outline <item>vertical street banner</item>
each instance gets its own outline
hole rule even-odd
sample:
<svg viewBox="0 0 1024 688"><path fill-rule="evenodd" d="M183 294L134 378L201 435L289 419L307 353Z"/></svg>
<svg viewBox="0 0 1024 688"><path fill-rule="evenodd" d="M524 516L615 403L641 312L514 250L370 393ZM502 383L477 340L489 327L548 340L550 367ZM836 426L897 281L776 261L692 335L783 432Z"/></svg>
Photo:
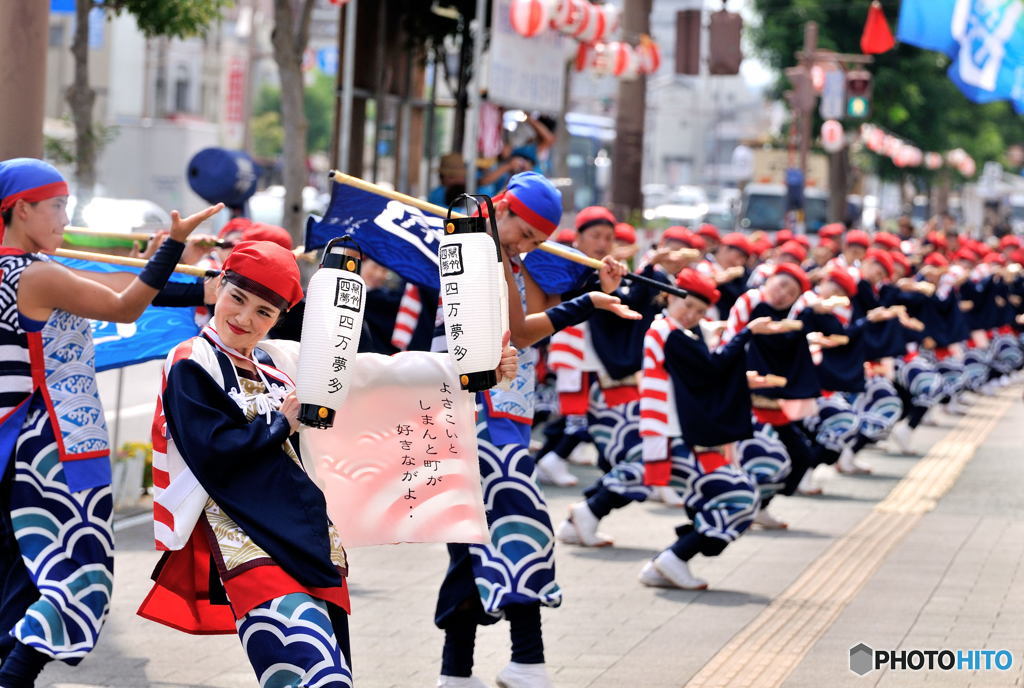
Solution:
<svg viewBox="0 0 1024 688"><path fill-rule="evenodd" d="M487 66L487 86L488 100L509 107L555 113L562 111L565 82L565 67L570 41L559 32L546 31L535 37L527 38L520 35L513 28L510 17L511 0L495 0L492 4L491 33Z"/></svg>

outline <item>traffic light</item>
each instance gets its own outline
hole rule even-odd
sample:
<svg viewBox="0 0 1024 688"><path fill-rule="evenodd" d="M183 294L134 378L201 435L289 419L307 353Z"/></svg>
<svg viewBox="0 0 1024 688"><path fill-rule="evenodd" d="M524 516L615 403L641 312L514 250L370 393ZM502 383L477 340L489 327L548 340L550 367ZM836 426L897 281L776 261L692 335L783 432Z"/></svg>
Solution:
<svg viewBox="0 0 1024 688"><path fill-rule="evenodd" d="M709 74L714 75L737 75L743 58L741 47L742 19L739 14L722 10L711 14L709 30Z"/></svg>
<svg viewBox="0 0 1024 688"><path fill-rule="evenodd" d="M865 70L855 70L847 73L846 84L847 107L846 112L848 118L866 118L870 109L871 85L872 74Z"/></svg>
<svg viewBox="0 0 1024 688"><path fill-rule="evenodd" d="M676 74L695 75L700 75L700 47L702 30L700 10L682 10L677 12L676 20L675 70Z"/></svg>

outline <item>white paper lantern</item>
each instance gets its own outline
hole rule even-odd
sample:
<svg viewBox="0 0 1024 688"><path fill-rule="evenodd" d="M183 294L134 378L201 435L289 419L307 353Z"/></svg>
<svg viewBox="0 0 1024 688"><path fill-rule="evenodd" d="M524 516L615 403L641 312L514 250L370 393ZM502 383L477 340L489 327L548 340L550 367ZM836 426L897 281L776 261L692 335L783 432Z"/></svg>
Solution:
<svg viewBox="0 0 1024 688"><path fill-rule="evenodd" d="M925 155L925 166L930 170L935 170L940 168L944 162L941 154L934 152L930 152Z"/></svg>
<svg viewBox="0 0 1024 688"><path fill-rule="evenodd" d="M510 7L510 20L515 31L525 37L534 37L548 28L551 5L550 0L512 0Z"/></svg>
<svg viewBox="0 0 1024 688"><path fill-rule="evenodd" d="M596 40L605 40L617 33L620 25L620 11L618 7L610 4L596 6L603 16L603 27L601 33L597 36Z"/></svg>
<svg viewBox="0 0 1024 688"><path fill-rule="evenodd" d="M502 337L508 328L507 290L492 210L490 214L493 237L487 233L488 217L448 218L438 252L439 260L441 300L448 351L453 360L462 389L475 392L491 388L498 382L495 371L500 362Z"/></svg>
<svg viewBox="0 0 1024 688"><path fill-rule="evenodd" d="M553 29L563 31L571 25L575 13L579 11L576 6L580 0L556 0L551 16L550 24Z"/></svg>
<svg viewBox="0 0 1024 688"><path fill-rule="evenodd" d="M574 36L581 30L582 25L590 20L590 11L592 6L588 0L559 0L559 4L554 11L555 20L559 22L558 30L567 35Z"/></svg>
<svg viewBox="0 0 1024 688"><path fill-rule="evenodd" d="M573 37L582 42L595 42L606 33L606 15L602 12L600 8L588 2L584 2L581 6L583 8L584 18L573 34Z"/></svg>
<svg viewBox="0 0 1024 688"><path fill-rule="evenodd" d="M646 36L641 39L640 44L635 48L640 62L640 73L647 75L656 73L660 66L661 62L661 55L659 46L655 41Z"/></svg>
<svg viewBox="0 0 1024 688"><path fill-rule="evenodd" d="M339 252L344 238L331 241L325 250L321 265L309 283L303 320L296 386L296 393L301 406L299 419L303 424L318 428L332 427L336 411L344 404L350 390L362 328L366 302L366 286L358 271L362 260Z"/></svg>

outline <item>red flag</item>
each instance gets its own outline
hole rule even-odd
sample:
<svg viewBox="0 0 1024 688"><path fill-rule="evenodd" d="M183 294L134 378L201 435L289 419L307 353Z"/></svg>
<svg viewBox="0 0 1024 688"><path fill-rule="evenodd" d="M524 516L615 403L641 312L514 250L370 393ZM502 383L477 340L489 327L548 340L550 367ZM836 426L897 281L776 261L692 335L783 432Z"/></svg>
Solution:
<svg viewBox="0 0 1024 688"><path fill-rule="evenodd" d="M886 52L894 47L895 41L888 24L883 10L878 0L874 0L871 4L860 44L862 51L866 54L880 54Z"/></svg>

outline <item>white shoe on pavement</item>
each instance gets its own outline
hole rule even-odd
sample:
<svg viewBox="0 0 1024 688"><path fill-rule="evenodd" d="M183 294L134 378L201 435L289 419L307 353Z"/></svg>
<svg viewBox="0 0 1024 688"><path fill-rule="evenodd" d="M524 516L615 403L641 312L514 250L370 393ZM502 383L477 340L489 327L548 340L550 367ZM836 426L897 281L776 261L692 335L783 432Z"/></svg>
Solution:
<svg viewBox="0 0 1024 688"><path fill-rule="evenodd" d="M498 688L555 688L544 664L523 664L515 662L509 662L499 673L496 679Z"/></svg>
<svg viewBox="0 0 1024 688"><path fill-rule="evenodd" d="M653 487L649 500L661 502L668 506L677 507L682 507L686 504L675 489L669 486L662 485Z"/></svg>
<svg viewBox="0 0 1024 688"><path fill-rule="evenodd" d="M977 393L984 396L994 396L997 392L996 386L994 381L990 380L983 384Z"/></svg>
<svg viewBox="0 0 1024 688"><path fill-rule="evenodd" d="M638 580L644 585L650 587L675 587L673 583L659 572L654 565L653 561L649 560L645 564L638 575Z"/></svg>
<svg viewBox="0 0 1024 688"><path fill-rule="evenodd" d="M598 458L597 448L591 442L582 442L569 454L568 461L574 465L579 465L592 466L597 464Z"/></svg>
<svg viewBox="0 0 1024 688"><path fill-rule="evenodd" d="M766 508L760 508L753 519L753 523L758 525L765 529L776 530L787 529L789 524L776 518L768 512Z"/></svg>
<svg viewBox="0 0 1024 688"><path fill-rule="evenodd" d="M438 679L437 688L488 688L487 684L476 676L466 677L454 677L442 675Z"/></svg>
<svg viewBox="0 0 1024 688"><path fill-rule="evenodd" d="M815 477L813 468L806 471L799 484L797 490L798 493L805 496L816 496L821 495L823 491L819 483Z"/></svg>
<svg viewBox="0 0 1024 688"><path fill-rule="evenodd" d="M900 453L905 454L913 454L911 442L911 437L913 430L905 420L901 420L894 425L890 433L889 437Z"/></svg>
<svg viewBox="0 0 1024 688"><path fill-rule="evenodd" d="M569 519L577 532L578 544L589 547L604 547L613 545L613 539L606 535L599 533L597 529L600 521L590 509L586 501L581 501L571 506Z"/></svg>
<svg viewBox="0 0 1024 688"><path fill-rule="evenodd" d="M951 398L952 399L942 407L947 414L961 416L966 415L970 408L964 401L962 395L959 394Z"/></svg>
<svg viewBox="0 0 1024 688"><path fill-rule="evenodd" d="M571 487L577 485L578 479L568 469L567 462L555 453L549 452L539 459L536 463L538 478L541 483L549 484L561 487Z"/></svg>
<svg viewBox="0 0 1024 688"><path fill-rule="evenodd" d="M579 535L572 521L565 519L558 526L555 531L556 538L560 543L575 545L580 545L580 540Z"/></svg>
<svg viewBox="0 0 1024 688"><path fill-rule="evenodd" d="M857 458L851 447L845 447L842 451L836 464L836 468L840 473L849 474L867 474L871 473L871 469L870 465Z"/></svg>
<svg viewBox="0 0 1024 688"><path fill-rule="evenodd" d="M652 562L655 569L674 586L686 590L702 590L708 587L707 582L692 575L687 562L681 559L670 550L664 550Z"/></svg>

